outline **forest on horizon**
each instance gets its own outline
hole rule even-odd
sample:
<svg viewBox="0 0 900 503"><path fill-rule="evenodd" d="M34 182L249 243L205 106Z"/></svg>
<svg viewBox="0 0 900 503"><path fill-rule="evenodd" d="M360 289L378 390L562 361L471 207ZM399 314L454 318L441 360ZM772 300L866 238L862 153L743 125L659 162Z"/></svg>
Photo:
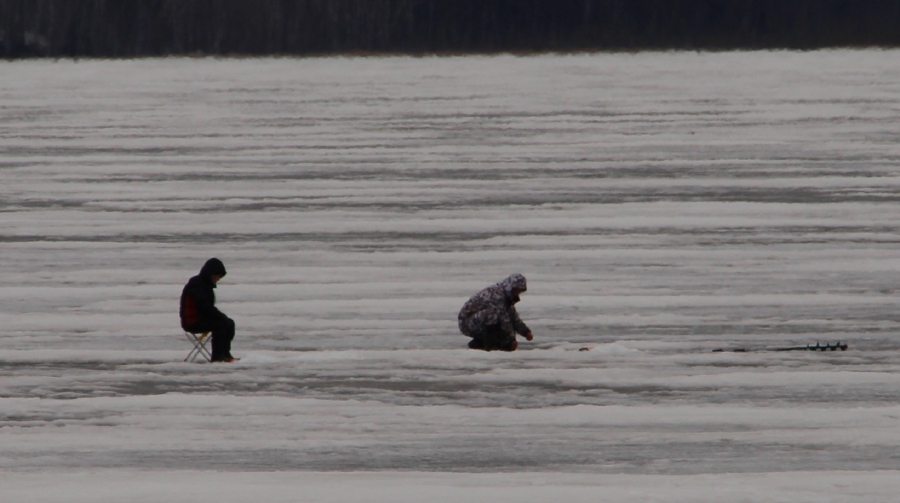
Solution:
<svg viewBox="0 0 900 503"><path fill-rule="evenodd" d="M424 54L437 53L658 50L811 49L834 47L900 47L900 0L0 0L0 57L130 57L184 55L304 55L370 53Z"/></svg>

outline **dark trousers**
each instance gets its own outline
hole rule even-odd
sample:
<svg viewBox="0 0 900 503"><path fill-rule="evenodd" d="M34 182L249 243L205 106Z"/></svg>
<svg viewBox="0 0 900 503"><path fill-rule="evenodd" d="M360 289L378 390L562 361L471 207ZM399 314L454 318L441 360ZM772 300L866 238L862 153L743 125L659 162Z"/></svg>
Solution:
<svg viewBox="0 0 900 503"><path fill-rule="evenodd" d="M473 349L510 351L515 338L514 334L506 334L502 328L501 317L509 317L509 313L501 309L493 308L488 308L474 314L460 323L460 330L466 335L473 339L468 346Z"/></svg>
<svg viewBox="0 0 900 503"><path fill-rule="evenodd" d="M474 337L468 346L471 349L480 349L488 351L494 350L507 351L512 350L512 345L516 338L511 338L501 330L499 326L489 326L484 328L481 337Z"/></svg>
<svg viewBox="0 0 900 503"><path fill-rule="evenodd" d="M235 324L233 320L229 318L219 320L203 320L191 326L183 327L188 332L195 333L212 332L212 361L221 361L231 357L230 349L232 341L235 335Z"/></svg>

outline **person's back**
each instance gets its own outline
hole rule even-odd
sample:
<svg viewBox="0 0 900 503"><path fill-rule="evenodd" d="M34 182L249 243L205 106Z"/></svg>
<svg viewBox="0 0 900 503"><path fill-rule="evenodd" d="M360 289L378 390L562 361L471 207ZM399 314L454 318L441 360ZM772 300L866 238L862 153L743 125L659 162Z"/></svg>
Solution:
<svg viewBox="0 0 900 503"><path fill-rule="evenodd" d="M531 342L533 338L530 330L519 317L514 306L520 299L519 295L527 290L526 279L520 274L513 274L501 282L481 290L464 304L458 315L458 325L461 332L472 339L468 346L473 349L514 351L519 346L515 338L517 332Z"/></svg>
<svg viewBox="0 0 900 503"><path fill-rule="evenodd" d="M183 330L194 333L212 332L212 362L230 362L235 360L230 351L231 343L235 333L235 323L215 306L215 295L214 290L219 280L227 274L224 265L218 258L211 258L204 265L198 275L191 278L185 286L181 296L179 313Z"/></svg>

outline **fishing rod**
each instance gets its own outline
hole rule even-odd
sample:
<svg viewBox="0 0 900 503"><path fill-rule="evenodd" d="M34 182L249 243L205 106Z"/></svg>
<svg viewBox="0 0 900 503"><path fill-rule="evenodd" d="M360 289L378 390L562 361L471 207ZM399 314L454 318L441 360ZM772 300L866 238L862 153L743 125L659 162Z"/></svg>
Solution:
<svg viewBox="0 0 900 503"><path fill-rule="evenodd" d="M834 343L828 343L822 344L818 342L811 344L792 346L772 347L757 349L738 348L732 349L718 348L720 349L714 349L713 352L739 352L762 351L838 351L836 350L846 351L849 347L847 343L843 343L839 341Z"/></svg>

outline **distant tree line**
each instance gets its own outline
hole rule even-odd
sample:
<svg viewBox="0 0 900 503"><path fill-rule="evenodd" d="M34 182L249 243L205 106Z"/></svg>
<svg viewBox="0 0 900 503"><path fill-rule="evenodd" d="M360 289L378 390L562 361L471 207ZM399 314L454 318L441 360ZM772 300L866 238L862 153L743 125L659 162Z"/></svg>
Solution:
<svg viewBox="0 0 900 503"><path fill-rule="evenodd" d="M0 57L121 57L190 54L252 55L277 54L498 52L670 49L788 48L801 49L847 46L900 46L900 0L0 0Z"/></svg>

